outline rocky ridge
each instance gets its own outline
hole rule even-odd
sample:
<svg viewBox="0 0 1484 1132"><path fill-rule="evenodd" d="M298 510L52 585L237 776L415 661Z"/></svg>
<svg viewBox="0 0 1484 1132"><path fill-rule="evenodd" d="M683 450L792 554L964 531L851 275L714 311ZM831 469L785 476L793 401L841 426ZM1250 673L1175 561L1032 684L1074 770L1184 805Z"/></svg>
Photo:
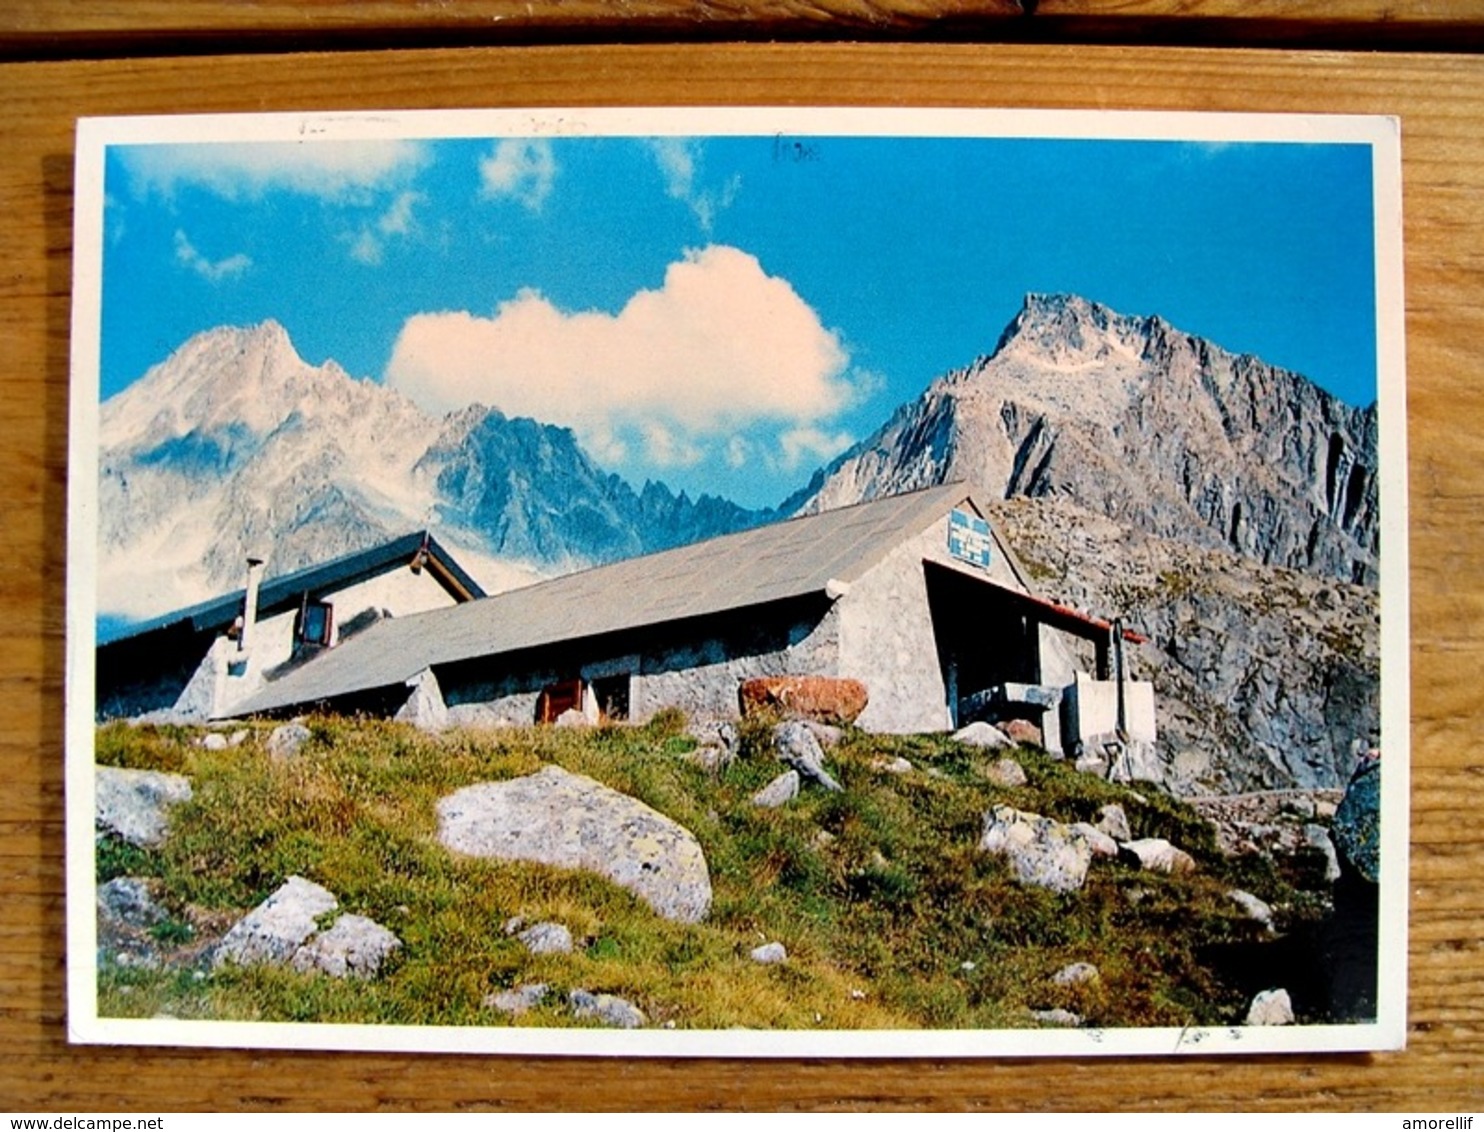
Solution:
<svg viewBox="0 0 1484 1132"><path fill-rule="evenodd" d="M1077 295L1029 295L991 354L935 381L921 397L902 406L881 429L840 456L785 506L803 514L961 479L999 496L1067 499L1135 530L1233 552L1266 563L1372 585L1376 581L1379 541L1376 410L1348 406L1301 376L1178 330L1158 316L1130 318Z"/></svg>

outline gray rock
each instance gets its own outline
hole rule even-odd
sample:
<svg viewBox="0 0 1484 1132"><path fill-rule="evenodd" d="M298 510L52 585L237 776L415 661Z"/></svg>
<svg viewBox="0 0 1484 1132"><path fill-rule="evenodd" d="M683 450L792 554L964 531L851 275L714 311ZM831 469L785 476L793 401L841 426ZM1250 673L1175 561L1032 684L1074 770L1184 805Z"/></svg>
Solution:
<svg viewBox="0 0 1484 1132"><path fill-rule="evenodd" d="M607 1026L626 1029L640 1028L645 1025L646 1019L643 1012L623 998L608 994L595 994L580 988L569 992L569 1004L575 1018L582 1019L595 1019Z"/></svg>
<svg viewBox="0 0 1484 1132"><path fill-rule="evenodd" d="M1324 881L1331 883L1340 878L1341 872L1336 848L1326 827L1316 824L1307 824L1304 828L1305 843L1311 849L1322 855L1324 862Z"/></svg>
<svg viewBox="0 0 1484 1132"><path fill-rule="evenodd" d="M1082 835L1087 841L1095 857L1107 859L1116 859L1119 854L1119 847L1117 842L1111 837L1099 829L1085 822L1077 822L1071 827L1074 832Z"/></svg>
<svg viewBox="0 0 1484 1132"><path fill-rule="evenodd" d="M1228 897L1241 908L1246 918L1270 929L1273 927L1273 910L1268 904L1252 894L1242 890L1232 890L1227 893Z"/></svg>
<svg viewBox="0 0 1484 1132"><path fill-rule="evenodd" d="M899 756L888 759L883 756L873 760L871 764L872 769L885 773L895 775L902 775L911 773L914 768L909 759Z"/></svg>
<svg viewBox="0 0 1484 1132"><path fill-rule="evenodd" d="M1352 776L1342 800L1336 810L1331 827L1335 846L1349 864L1365 879L1373 883L1379 883L1380 860L1381 758L1373 757L1362 761Z"/></svg>
<svg viewBox="0 0 1484 1132"><path fill-rule="evenodd" d="M1132 841L1131 829L1125 812L1120 803L1109 803L1100 808L1098 814L1097 828L1116 841Z"/></svg>
<svg viewBox="0 0 1484 1132"><path fill-rule="evenodd" d="M1075 770L1081 773L1090 774L1103 779L1108 778L1109 768L1109 759L1105 754L1095 751L1089 751L1077 757L1073 765Z"/></svg>
<svg viewBox="0 0 1484 1132"><path fill-rule="evenodd" d="M1093 854L1087 839L1070 827L1036 814L1023 812L1008 806L998 805L985 814L983 832L979 845L980 850L1006 857L1019 882L1063 892L1074 891L1082 886Z"/></svg>
<svg viewBox="0 0 1484 1132"><path fill-rule="evenodd" d="M1080 1026L1083 1020L1081 1016L1061 1008L1045 1010L1035 1010L1031 1011L1034 1018L1043 1025L1068 1028L1075 1028Z"/></svg>
<svg viewBox="0 0 1484 1132"><path fill-rule="evenodd" d="M533 954L567 954L573 951L573 940L568 928L561 924L553 922L539 922L519 932L516 938Z"/></svg>
<svg viewBox="0 0 1484 1132"><path fill-rule="evenodd" d="M802 721L824 750L833 750L842 742L845 734L843 728L816 720L808 719Z"/></svg>
<svg viewBox="0 0 1484 1132"><path fill-rule="evenodd" d="M633 798L553 765L523 778L472 785L438 801L439 841L452 851L478 857L529 861L596 872L637 895L662 917L681 922L696 922L704 917L712 901L709 873L701 847L689 830Z"/></svg>
<svg viewBox="0 0 1484 1132"><path fill-rule="evenodd" d="M136 846L153 848L164 840L168 830L169 808L192 798L191 784L184 776L162 772L98 766L95 771L95 817L97 826Z"/></svg>
<svg viewBox="0 0 1484 1132"><path fill-rule="evenodd" d="M987 722L976 721L954 732L951 738L961 743L986 749L996 749L1014 746L1010 738L997 728Z"/></svg>
<svg viewBox="0 0 1484 1132"><path fill-rule="evenodd" d="M293 953L291 964L295 970L302 972L318 971L337 978L351 977L364 979L376 976L387 959L400 949L402 944L396 935L371 919L357 915L347 914L338 918L328 930L319 933Z"/></svg>
<svg viewBox="0 0 1484 1132"><path fill-rule="evenodd" d="M151 881L144 878L132 877L117 877L98 887L97 894L97 912L100 925L110 924L137 929L146 929L164 920L168 914L154 899Z"/></svg>
<svg viewBox="0 0 1484 1132"><path fill-rule="evenodd" d="M580 711L574 708L569 708L558 715L554 722L555 726L564 728L585 727L590 725L592 721Z"/></svg>
<svg viewBox="0 0 1484 1132"><path fill-rule="evenodd" d="M522 1015L539 1005L549 991L546 983L519 984L511 989L490 994L483 1001L484 1007L515 1016Z"/></svg>
<svg viewBox="0 0 1484 1132"><path fill-rule="evenodd" d="M1174 874L1183 874L1195 871L1196 863L1190 855L1172 845L1168 840L1157 838L1146 838L1122 843L1121 848L1144 870Z"/></svg>
<svg viewBox="0 0 1484 1132"><path fill-rule="evenodd" d="M750 959L760 964L771 965L787 961L787 951L782 943L774 941L759 946L749 952Z"/></svg>
<svg viewBox="0 0 1484 1132"><path fill-rule="evenodd" d="M825 770L823 750L809 727L803 721L793 720L778 724L774 730L774 745L778 758L806 778L831 791L839 792L844 788Z"/></svg>
<svg viewBox="0 0 1484 1132"><path fill-rule="evenodd" d="M1252 1001L1245 1022L1249 1026L1269 1026L1294 1024L1295 1019L1289 994L1286 989L1278 988L1259 992Z"/></svg>
<svg viewBox="0 0 1484 1132"><path fill-rule="evenodd" d="M195 740L197 745L207 750L216 751L225 750L229 746L228 737L219 732L209 732Z"/></svg>
<svg viewBox="0 0 1484 1132"><path fill-rule="evenodd" d="M240 745L247 740L250 734L249 730L244 728L233 731L228 738L227 745L230 748L234 748Z"/></svg>
<svg viewBox="0 0 1484 1132"><path fill-rule="evenodd" d="M1052 977L1052 983L1063 986L1077 986L1089 984L1099 980L1100 974L1096 966L1086 962L1077 962L1066 966L1057 971Z"/></svg>
<svg viewBox="0 0 1484 1132"><path fill-rule="evenodd" d="M407 700L394 716L396 720L408 723L425 732L436 733L446 729L450 723L449 713L441 693L441 689L432 670L426 668L406 682L411 691Z"/></svg>
<svg viewBox="0 0 1484 1132"><path fill-rule="evenodd" d="M245 966L259 964L281 964L289 962L296 952L318 929L318 918L338 908L338 900L324 887L297 876L291 876L269 897L230 929L217 947L213 959L214 966L219 967L229 963Z"/></svg>
<svg viewBox="0 0 1484 1132"><path fill-rule="evenodd" d="M1020 764L1011 758L1006 757L998 760L985 773L986 778L991 782L1002 787L1011 788L1022 786L1026 784L1028 780L1027 776Z"/></svg>
<svg viewBox="0 0 1484 1132"><path fill-rule="evenodd" d="M267 743L267 749L270 756L278 760L285 760L293 758L302 746L312 736L309 728L302 723L296 721L276 727L270 734Z"/></svg>
<svg viewBox="0 0 1484 1132"><path fill-rule="evenodd" d="M697 743L697 748L689 754L690 759L705 770L717 772L731 765L735 758L738 744L735 725L729 721L700 721L688 724L685 733Z"/></svg>
<svg viewBox="0 0 1484 1132"><path fill-rule="evenodd" d="M800 785L800 776L797 771L791 769L773 779L764 787L752 795L750 800L754 805L764 808L777 808L783 806L798 796Z"/></svg>

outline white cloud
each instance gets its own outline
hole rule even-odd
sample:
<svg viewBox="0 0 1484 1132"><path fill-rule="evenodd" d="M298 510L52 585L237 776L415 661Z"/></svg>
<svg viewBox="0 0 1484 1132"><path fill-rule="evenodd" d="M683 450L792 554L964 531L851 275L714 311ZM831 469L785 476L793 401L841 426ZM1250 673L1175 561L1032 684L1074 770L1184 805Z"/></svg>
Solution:
<svg viewBox="0 0 1484 1132"><path fill-rule="evenodd" d="M666 181L666 191L671 198L682 201L691 209L703 231L710 231L718 212L730 206L741 186L741 178L736 174L719 188L701 189L696 182L703 151L700 143L694 139L674 138L656 138L645 141Z"/></svg>
<svg viewBox="0 0 1484 1132"><path fill-rule="evenodd" d="M335 201L362 198L368 193L398 186L409 180L429 159L423 145L405 140L341 141L173 144L123 147L118 151L136 194L142 196L154 191L169 197L183 184L205 188L228 200L259 198L269 190L284 190Z"/></svg>
<svg viewBox="0 0 1484 1132"><path fill-rule="evenodd" d="M533 212L539 210L550 192L556 173L556 163L550 141L545 139L503 139L497 143L491 154L479 163L483 196L493 199L511 196Z"/></svg>
<svg viewBox="0 0 1484 1132"><path fill-rule="evenodd" d="M838 440L808 427L830 418L853 400L844 347L786 280L766 274L756 257L733 247L712 245L670 265L661 288L635 293L618 313L561 311L539 293L527 291L502 304L491 319L460 311L416 315L404 324L386 371L387 382L433 412L443 412L477 401L510 413L570 426L596 451L622 449L629 440L641 444L651 464L686 465L701 459L713 440L727 459L746 458L747 445L723 445L723 439L759 423L800 432L786 452L818 451Z"/></svg>
<svg viewBox="0 0 1484 1132"><path fill-rule="evenodd" d="M845 432L829 434L814 426L807 426L789 430L780 435L781 465L785 470L793 471L807 460L810 464L826 462L853 444L853 437Z"/></svg>
<svg viewBox="0 0 1484 1132"><path fill-rule="evenodd" d="M252 266L253 260L245 254L238 253L216 261L211 261L195 248L182 230L176 230L174 237L175 256L179 263L213 283L242 274Z"/></svg>
<svg viewBox="0 0 1484 1132"><path fill-rule="evenodd" d="M726 446L725 455L727 466L733 469L739 469L747 463L751 455L751 445L747 439L739 435L730 436Z"/></svg>
<svg viewBox="0 0 1484 1132"><path fill-rule="evenodd" d="M365 264L375 266L381 262L386 241L391 237L406 237L415 230L414 208L425 199L424 194L408 190L399 194L385 211L371 223L361 229L351 241L351 257Z"/></svg>

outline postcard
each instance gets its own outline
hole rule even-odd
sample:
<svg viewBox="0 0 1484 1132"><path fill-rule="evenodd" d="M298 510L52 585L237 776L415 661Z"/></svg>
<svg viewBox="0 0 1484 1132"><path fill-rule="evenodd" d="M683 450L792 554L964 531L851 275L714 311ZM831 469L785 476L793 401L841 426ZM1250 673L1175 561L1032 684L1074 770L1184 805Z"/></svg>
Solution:
<svg viewBox="0 0 1484 1132"><path fill-rule="evenodd" d="M67 725L69 1035L76 1042L549 1054L868 1057L1236 1053L1399 1048L1405 1035L1408 730L1405 409L1398 123L1386 118L962 110L576 109L87 119L78 123L69 510Z"/></svg>

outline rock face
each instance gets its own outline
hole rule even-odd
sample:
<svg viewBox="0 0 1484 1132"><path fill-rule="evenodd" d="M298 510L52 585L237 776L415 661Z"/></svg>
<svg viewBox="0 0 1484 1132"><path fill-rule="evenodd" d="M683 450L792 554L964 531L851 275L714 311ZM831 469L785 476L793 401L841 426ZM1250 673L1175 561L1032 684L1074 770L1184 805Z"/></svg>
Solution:
<svg viewBox="0 0 1484 1132"><path fill-rule="evenodd" d="M865 710L869 699L866 687L858 680L819 676L754 677L741 683L739 690L740 707L744 715L771 713L791 719L806 719L832 725L845 725L851 723Z"/></svg>
<svg viewBox="0 0 1484 1132"><path fill-rule="evenodd" d="M439 841L450 850L472 856L525 861L596 872L634 893L664 918L687 923L702 920L712 901L709 874L701 847L689 831L635 799L556 766L547 766L537 773L518 779L472 785L438 801Z"/></svg>
<svg viewBox="0 0 1484 1132"><path fill-rule="evenodd" d="M1178 794L1343 788L1354 762L1354 745L1373 746L1379 733L1380 640L1377 590L1262 564L1225 551L1143 533L1060 499L1015 499L991 507L991 518L1023 559L1037 563L1031 575L1043 595L1076 608L1122 614L1150 643L1125 649L1133 678L1153 681L1156 691L1159 734L1152 777Z"/></svg>
<svg viewBox="0 0 1484 1132"><path fill-rule="evenodd" d="M1375 883L1379 882L1380 860L1380 794L1381 762L1379 758L1368 758L1359 763L1333 819L1331 830L1335 847L1343 857L1365 880Z"/></svg>
<svg viewBox="0 0 1484 1132"><path fill-rule="evenodd" d="M191 784L184 776L169 773L98 766L95 772L95 820L99 829L114 834L130 844L142 847L156 846L164 840L168 827L168 811L173 806L192 798Z"/></svg>
<svg viewBox="0 0 1484 1132"><path fill-rule="evenodd" d="M1070 827L1042 816L1017 810L1010 806L997 805L985 814L983 832L979 845L980 850L1006 857L1020 883L1048 888L1058 892L1073 891L1082 887L1093 853L1086 839Z"/></svg>
<svg viewBox="0 0 1484 1132"><path fill-rule="evenodd" d="M1184 333L1158 317L1129 317L1075 295L1032 295L1007 328L992 354L936 381L918 400L903 406L882 429L841 456L819 477L799 509L813 511L963 478L998 498L1059 496L1135 529L1228 549L1264 563L1303 569L1346 581L1375 582L1379 527L1375 410L1348 407L1305 378Z"/></svg>

